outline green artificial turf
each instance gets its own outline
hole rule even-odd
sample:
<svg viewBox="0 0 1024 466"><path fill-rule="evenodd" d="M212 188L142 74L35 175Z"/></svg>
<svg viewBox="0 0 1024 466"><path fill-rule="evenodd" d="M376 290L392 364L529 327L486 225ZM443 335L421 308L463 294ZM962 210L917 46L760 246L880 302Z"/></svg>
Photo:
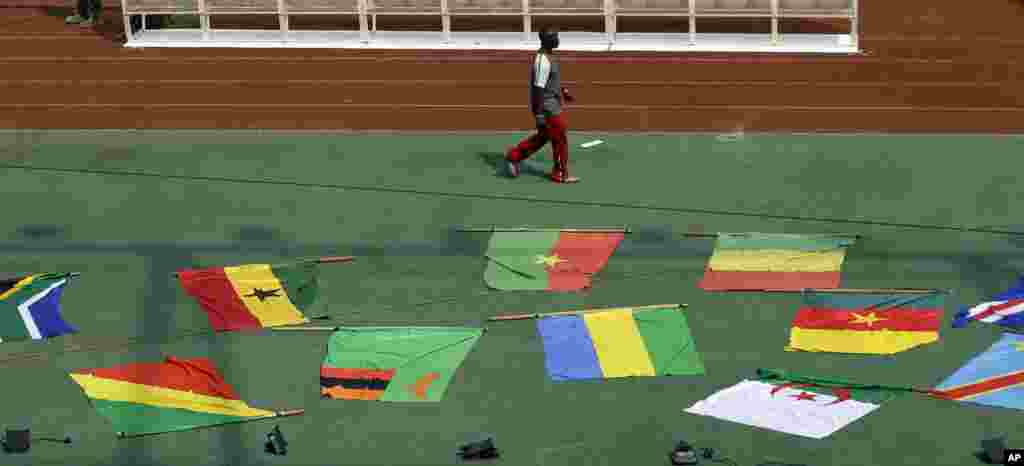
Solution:
<svg viewBox="0 0 1024 466"><path fill-rule="evenodd" d="M802 220L793 217L1017 230L1022 138L994 136L811 136L751 135L729 142L710 135L572 135L571 172L584 180L578 185L554 185L538 176L551 165L545 150L516 181L496 176L494 165L517 135L310 135L274 132L0 132L0 178L7 200L0 226L3 272L72 271L83 273L64 294L64 314L82 333L43 343L2 343L0 425L31 424L35 436L75 435L75 444L37 443L28 454L1 456L3 465L454 465L456 445L481 433L495 434L504 465L576 466L665 464L674 439L718 449L744 466L767 459L818 466L962 466L980 463L973 455L981 438L1008 432L1010 447L1024 445L1014 434L1021 412L904 396L824 440L807 439L683 413L685 407L764 368L889 385L934 386L998 336L995 327L947 328L957 305L974 303L1010 285L1021 268L1020 236L886 225ZM534 321L494 322L461 367L440 404L320 400L317 377L328 334L271 331L209 335L205 314L179 288L171 273L182 267L271 262L326 255L358 255L356 262L323 266L322 298L307 314L333 316L314 325L480 325L488 315L686 302L689 324L707 371L705 376L653 377L596 382L552 383L546 376ZM867 236L850 249L843 270L844 287L954 288L940 342L888 357L783 352L798 295L704 292L697 287L713 241L682 237L687 232L859 233ZM211 358L244 399L263 409L306 409L306 415L279 420L291 448L287 457L270 457L261 450L270 421L120 441L66 374L70 370L160 359L164 355ZM454 232L458 226L630 226L633 230L586 293L489 292L482 281L488 234ZM606 143L588 150L577 145L596 137Z"/></svg>

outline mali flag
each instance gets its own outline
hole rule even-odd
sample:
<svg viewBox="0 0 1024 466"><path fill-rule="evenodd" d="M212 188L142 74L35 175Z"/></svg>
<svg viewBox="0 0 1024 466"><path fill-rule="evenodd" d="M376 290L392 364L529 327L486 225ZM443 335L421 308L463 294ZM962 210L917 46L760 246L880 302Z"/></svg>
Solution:
<svg viewBox="0 0 1024 466"><path fill-rule="evenodd" d="M410 402L421 401L440 401L456 370L461 364L483 333L482 328L438 327L369 327L365 328L341 328L330 337L327 355L322 365L320 375L321 393L324 398Z"/></svg>
<svg viewBox="0 0 1024 466"><path fill-rule="evenodd" d="M485 272L485 282L492 288L502 290L531 290L568 291L586 288L591 285L591 276L602 269L624 236L621 232L605 233L542 231L524 231L520 232L495 232L491 238L487 254L489 262Z"/></svg>
<svg viewBox="0 0 1024 466"><path fill-rule="evenodd" d="M938 397L948 399L985 405L1017 409L1024 409L1024 335L1005 333L1000 339L984 352L972 359L934 389Z"/></svg>
<svg viewBox="0 0 1024 466"><path fill-rule="evenodd" d="M38 340L77 332L77 330L65 321L60 312L60 304L63 291L72 274L58 274L48 273L16 277L11 279L0 281L0 342L31 339Z"/></svg>
<svg viewBox="0 0 1024 466"><path fill-rule="evenodd" d="M823 293L805 293L803 306L797 312L792 328L788 350L846 353L879 354L892 354L937 341L945 304L945 293L938 292L923 294L874 294L821 292Z"/></svg>
<svg viewBox="0 0 1024 466"><path fill-rule="evenodd" d="M79 385L99 413L110 420L119 435L160 433L187 430L205 426L225 424L275 416L276 412L252 408L239 398L208 359L202 358L183 360L168 356L165 362L128 364L106 368L80 370L69 375Z"/></svg>
<svg viewBox="0 0 1024 466"><path fill-rule="evenodd" d="M854 243L855 238L829 235L806 235L751 233L736 234L722 233L717 239L714 251L700 285L702 289L713 291L764 290L768 289L789 290L838 288L840 282L840 271L846 248Z"/></svg>
<svg viewBox="0 0 1024 466"><path fill-rule="evenodd" d="M685 316L678 306L644 309L625 308L586 312L579 315L545 316L538 320L538 330L543 342L546 368L550 378L556 381L644 376L685 375L700 375L706 372L689 330Z"/></svg>
<svg viewBox="0 0 1024 466"><path fill-rule="evenodd" d="M312 306L318 295L318 264L312 260L282 265L253 264L192 270L179 270L178 275L181 285L186 292L195 298L207 313L211 326L218 331L225 331L308 323L302 311Z"/></svg>

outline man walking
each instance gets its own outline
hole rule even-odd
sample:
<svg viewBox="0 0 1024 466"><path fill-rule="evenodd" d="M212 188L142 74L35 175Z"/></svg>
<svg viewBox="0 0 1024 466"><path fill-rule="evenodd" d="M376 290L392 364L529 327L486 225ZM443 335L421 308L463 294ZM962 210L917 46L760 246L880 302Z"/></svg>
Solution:
<svg viewBox="0 0 1024 466"><path fill-rule="evenodd" d="M65 18L66 24L76 24L85 27L91 26L99 20L102 13L102 9L101 0L77 0L77 14Z"/></svg>
<svg viewBox="0 0 1024 466"><path fill-rule="evenodd" d="M551 180L558 183L577 183L580 178L568 176L568 148L567 127L564 114L561 109L563 99L570 103L575 100L565 89L560 87L560 67L554 51L559 45L558 32L545 26L539 33L541 46L530 68L530 95L531 111L534 115L537 132L506 152L506 165L509 176L517 177L519 173L519 163L528 158L550 141L554 159L554 166L550 176Z"/></svg>

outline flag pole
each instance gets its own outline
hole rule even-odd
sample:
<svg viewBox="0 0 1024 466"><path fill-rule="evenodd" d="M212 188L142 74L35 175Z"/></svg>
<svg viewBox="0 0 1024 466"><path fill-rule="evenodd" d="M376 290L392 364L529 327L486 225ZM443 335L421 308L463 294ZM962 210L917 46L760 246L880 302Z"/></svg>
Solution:
<svg viewBox="0 0 1024 466"><path fill-rule="evenodd" d="M758 378L762 380L781 379L801 383L808 383L828 387L864 389L877 389L899 391L906 391L931 395L939 396L940 391L909 386L893 386L873 384L863 384L834 379L830 379L790 375L786 371L766 369L757 369L756 372Z"/></svg>
<svg viewBox="0 0 1024 466"><path fill-rule="evenodd" d="M319 264L339 263L350 262L354 261L355 256L325 256L312 260ZM180 275L175 271L172 275L176 278Z"/></svg>
<svg viewBox="0 0 1024 466"><path fill-rule="evenodd" d="M658 305L634 306L625 306L618 308L609 308L585 310L568 311L547 313L540 313L524 314L496 316L488 318L489 321L526 320L548 316L565 315L575 315L596 312L606 311L616 309L630 309L635 310L672 307L682 308L687 306L687 304L662 304Z"/></svg>
<svg viewBox="0 0 1024 466"><path fill-rule="evenodd" d="M485 232L489 233L498 232L557 232L580 233L633 233L628 226L616 227L601 227L579 228L565 228L521 227L515 228L490 226L485 228L475 227L460 227L455 231L462 232Z"/></svg>
<svg viewBox="0 0 1024 466"><path fill-rule="evenodd" d="M343 328L339 326L334 327L320 326L310 326L308 327L270 327L269 329L273 331L314 331L312 332L331 331L329 332L337 331ZM480 327L484 334L488 331L486 327ZM351 327L354 328L360 328L358 327Z"/></svg>
<svg viewBox="0 0 1024 466"><path fill-rule="evenodd" d="M120 439L137 438L174 432L179 432L197 430L228 425L253 421L265 420L273 418L294 416L304 414L305 409L296 409L277 412L273 414L264 416L239 419L215 424L191 427L182 429L162 432L153 432L134 434L127 434L123 432L117 432L117 437Z"/></svg>
<svg viewBox="0 0 1024 466"><path fill-rule="evenodd" d="M873 294L928 294L949 293L951 290L933 289L893 288L894 289L876 288L866 288L862 289L852 288L818 289L809 288L807 289L794 290L778 289L764 289L759 291L769 293L822 293Z"/></svg>
<svg viewBox="0 0 1024 466"><path fill-rule="evenodd" d="M866 237L864 234L849 234L835 233L833 234L794 234L800 236L804 236L813 238L830 237L850 237L858 239L862 239ZM718 238L721 233L685 233L681 236L688 238L706 238L713 239ZM749 233L740 233L736 235L749 235Z"/></svg>

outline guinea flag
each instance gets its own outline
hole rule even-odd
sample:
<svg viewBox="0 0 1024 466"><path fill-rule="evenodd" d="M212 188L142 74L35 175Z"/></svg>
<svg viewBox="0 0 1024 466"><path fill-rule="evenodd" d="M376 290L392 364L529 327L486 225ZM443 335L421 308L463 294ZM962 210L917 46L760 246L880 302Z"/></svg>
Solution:
<svg viewBox="0 0 1024 466"><path fill-rule="evenodd" d="M252 264L229 267L221 267L178 271L178 278L185 292L194 297L206 312L211 326L218 331L226 331L299 324L309 322L303 312L316 301L318 294L318 264L312 260L282 265Z"/></svg>
<svg viewBox="0 0 1024 466"><path fill-rule="evenodd" d="M152 434L193 429L198 427L240 422L277 416L275 412L251 407L241 400L231 386L227 384L212 362L205 358L187 359L168 357L164 362L127 364L113 367L79 370L69 375L79 385L96 410L110 421L120 435Z"/></svg>
<svg viewBox="0 0 1024 466"><path fill-rule="evenodd" d="M839 288L840 283L840 271L847 247L854 243L855 238L835 235L811 235L746 233L738 234L720 233L699 287L711 291L735 291L750 290L757 291L769 289L788 290Z"/></svg>
<svg viewBox="0 0 1024 466"><path fill-rule="evenodd" d="M815 292L804 294L802 307L798 311L792 325L789 345L786 349L790 351L804 351L873 354L893 354L938 340L945 303L945 294L940 292L917 294L876 294Z"/></svg>
<svg viewBox="0 0 1024 466"><path fill-rule="evenodd" d="M340 328L330 338L326 357L320 369L321 395L326 398L411 402L439 402L456 371L483 333L482 328L442 327L366 327L362 328Z"/></svg>
<svg viewBox="0 0 1024 466"><path fill-rule="evenodd" d="M601 270L624 237L622 232L523 231L519 232L495 232L491 238L487 253L488 265L485 271L485 281L489 287L500 290L526 290L569 291L587 288L591 286L591 276Z"/></svg>

